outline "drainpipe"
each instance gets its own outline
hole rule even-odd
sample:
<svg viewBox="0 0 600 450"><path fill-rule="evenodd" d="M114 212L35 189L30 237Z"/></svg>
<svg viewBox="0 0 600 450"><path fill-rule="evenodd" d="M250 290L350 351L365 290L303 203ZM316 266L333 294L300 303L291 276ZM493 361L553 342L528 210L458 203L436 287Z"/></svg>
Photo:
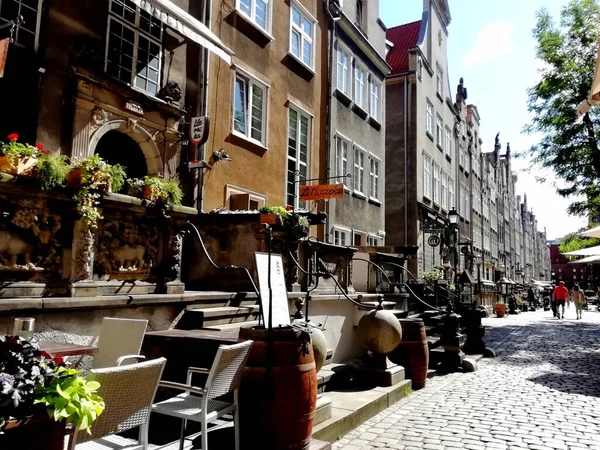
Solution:
<svg viewBox="0 0 600 450"><path fill-rule="evenodd" d="M202 68L198 85L202 87L202 103L199 110L200 115L202 116L206 115L208 110L209 64L209 51L204 47L202 47ZM203 197L204 169L199 167L198 172L197 205L196 206L198 213L201 213L203 208ZM201 16L201 22L207 26L210 29L212 6L212 0L206 0ZM205 143L199 150L199 159L204 160Z"/></svg>
<svg viewBox="0 0 600 450"><path fill-rule="evenodd" d="M408 95L409 91L408 86L408 76L404 75L404 115L405 113L404 122L404 137L403 141L404 151L404 177L403 181L404 185L404 245L408 247L408 181L407 174L408 170L407 163L408 165L407 148L407 139L408 127L407 120L410 116L408 113L409 102L408 101Z"/></svg>

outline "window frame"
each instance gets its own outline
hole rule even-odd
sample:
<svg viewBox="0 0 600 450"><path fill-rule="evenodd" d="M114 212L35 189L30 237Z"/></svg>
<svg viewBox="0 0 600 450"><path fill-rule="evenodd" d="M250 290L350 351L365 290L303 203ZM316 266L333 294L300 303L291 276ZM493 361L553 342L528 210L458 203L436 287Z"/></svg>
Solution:
<svg viewBox="0 0 600 450"><path fill-rule="evenodd" d="M295 59L314 73L315 72L316 50L316 28L317 20L302 4L295 0L290 3L290 14L289 45L288 53ZM301 26L299 27L294 23L293 14L295 8L300 14L301 18L307 19L311 24L311 30L312 36L310 37L311 51L311 60L309 65L303 60L304 52L303 42L304 42L305 33ZM292 37L294 30L300 34L299 47L300 55L296 55L293 53L292 42Z"/></svg>
<svg viewBox="0 0 600 450"><path fill-rule="evenodd" d="M260 25L259 25L255 19L256 15L256 0L248 0L250 3L251 15L249 15L242 9L241 4L242 0L235 0L235 8L238 13L245 19L258 29L258 30L272 39L273 39L272 35L273 9L273 4L274 0L261 0L267 3L266 12L266 28L264 28Z"/></svg>
<svg viewBox="0 0 600 450"><path fill-rule="evenodd" d="M253 200L260 204L261 207L267 204L267 196L263 194L236 186L237 185L226 184L225 189L225 202L224 202L229 211L231 206L230 201L231 195L240 194L247 194L250 200Z"/></svg>
<svg viewBox="0 0 600 450"><path fill-rule="evenodd" d="M382 84L378 80L374 79L373 73L371 74L369 82L369 114L371 118L378 123L382 123L382 111L381 107L382 103L381 100ZM373 100L376 99L375 114L374 116L373 112ZM377 95L374 96L373 87L377 87Z"/></svg>
<svg viewBox="0 0 600 450"><path fill-rule="evenodd" d="M433 158L427 152L423 152L423 197L433 202L433 176L432 169Z"/></svg>
<svg viewBox="0 0 600 450"><path fill-rule="evenodd" d="M35 26L33 30L29 30L28 28L24 28L26 33L32 33L34 38L33 41L33 46L30 50L37 54L39 47L40 34L43 4L44 0L38 0L36 10L25 4L24 4L22 0L14 0L19 6L19 10L18 15L21 15L22 8L24 7L30 10L35 11L36 15ZM16 29L16 35L12 44L23 49L29 49L29 47L19 42L19 34L24 25L22 25ZM0 25L5 25L10 23L15 17L8 18L2 17L0 20Z"/></svg>
<svg viewBox="0 0 600 450"><path fill-rule="evenodd" d="M443 73L444 73L439 64L436 64L436 92L443 100Z"/></svg>
<svg viewBox="0 0 600 450"><path fill-rule="evenodd" d="M441 174L442 170L440 165L434 159L432 171L433 173L433 203L441 207ZM436 176L437 173L437 178Z"/></svg>
<svg viewBox="0 0 600 450"><path fill-rule="evenodd" d="M434 129L433 130L434 124L434 117L435 113L433 105L433 104L427 97L426 102L426 134L427 132L432 139L433 139L434 135L433 133Z"/></svg>
<svg viewBox="0 0 600 450"><path fill-rule="evenodd" d="M436 116L436 143L439 148L443 150L444 138L444 122L442 116L438 113Z"/></svg>
<svg viewBox="0 0 600 450"><path fill-rule="evenodd" d="M235 67L233 71L232 117L231 122L232 134L241 138L249 141L264 148L268 148L267 131L268 119L267 115L268 111L269 85L258 79L239 67ZM252 128L251 121L252 123L253 93L253 89L254 85L263 89L263 107L261 120L262 124L261 137L263 138L259 141L251 136ZM244 115L245 119L246 133L243 133L235 129L236 86L238 78L244 80L246 100Z"/></svg>
<svg viewBox="0 0 600 450"><path fill-rule="evenodd" d="M355 229L353 229L352 232L352 246L363 246L367 245L368 233L364 231ZM362 244L356 244L354 239L358 236L364 238L364 245Z"/></svg>
<svg viewBox="0 0 600 450"><path fill-rule="evenodd" d="M442 210L449 211L449 195L448 190L449 174L444 170L442 170L441 181L441 205Z"/></svg>
<svg viewBox="0 0 600 450"><path fill-rule="evenodd" d="M352 236L352 230L347 228L335 225L332 228L332 229L331 233L333 237L333 245L335 245L347 247L352 246L351 242ZM347 244L337 243L336 240L336 231L340 236L340 241L342 235L346 236L347 240Z"/></svg>
<svg viewBox="0 0 600 450"><path fill-rule="evenodd" d="M343 181L344 189L349 192L351 191L351 187L349 186L347 174L352 161L352 153L351 155L352 144L351 140L343 136L339 133L336 133L335 138L334 160L335 162L335 175L339 177L339 176L343 176ZM343 174L342 171L344 159L341 153L341 145L339 146L337 145L345 142L347 151L346 158L346 170ZM340 150L340 154L338 154L338 150Z"/></svg>
<svg viewBox="0 0 600 450"><path fill-rule="evenodd" d="M448 184L448 210L451 210L453 208L458 209L456 203L456 183L455 178L449 175Z"/></svg>
<svg viewBox="0 0 600 450"><path fill-rule="evenodd" d="M371 247L375 247L382 246L384 238L378 235L369 233L367 237L367 245Z"/></svg>
<svg viewBox="0 0 600 450"><path fill-rule="evenodd" d="M452 132L449 126L445 124L445 143L444 147L445 153L447 156L451 158L452 152Z"/></svg>
<svg viewBox="0 0 600 450"><path fill-rule="evenodd" d="M369 153L369 200L379 203L381 202L380 197L380 190L381 166L382 160L374 154ZM375 186L375 195L373 195L373 186ZM376 167L376 171L373 171L374 166Z"/></svg>
<svg viewBox="0 0 600 450"><path fill-rule="evenodd" d="M162 88L163 76L163 53L164 25L161 21L161 36L160 40L140 28L141 8L136 5L135 16L135 23L131 24L126 20L112 11L112 5L115 0L109 0L108 5L108 14L106 30L106 36L104 62L104 73L108 76L126 84L132 89L155 98ZM120 78L108 74L108 68L109 62L108 58L110 45L111 25L111 21L116 21L123 27L125 27L132 31L134 35L131 72L132 77L128 83ZM157 45L160 49L158 57L158 69L157 92L154 94L144 89L137 87L136 82L138 74L137 70L138 58L140 47L140 36L149 41Z"/></svg>
<svg viewBox="0 0 600 450"><path fill-rule="evenodd" d="M365 179L365 166L368 159L368 154L366 150L356 144L353 144L352 160L353 174L353 185L352 187L354 196L355 195L363 198L367 198L366 186ZM357 153L362 156L362 165L360 165L357 159L361 159L356 157ZM357 190L357 182L359 188Z"/></svg>
<svg viewBox="0 0 600 450"><path fill-rule="evenodd" d="M288 190L288 185L290 180L290 176L295 176L289 172L290 151L289 153L290 129L290 114L293 109L297 114L297 132L296 141L297 143L296 154L299 154L300 131L301 117L303 116L307 118L308 124L307 136L306 167L306 178L310 178L310 169L311 159L312 141L313 123L314 117L302 108L295 105L296 104L288 103L287 132L286 157L286 172L285 195L285 201L287 206L292 206L296 211L300 206L300 201L298 193L299 184L294 183L294 185L296 192L293 193L294 199L294 205L289 205L287 201L289 193ZM296 164L296 170L298 170L300 164ZM296 156L296 163L298 163L298 159Z"/></svg>
<svg viewBox="0 0 600 450"><path fill-rule="evenodd" d="M336 59L336 90L338 91L348 98L352 100L352 78L351 76L352 72L352 68L353 56L349 49L342 45L339 38L337 42ZM345 66L346 72L346 81L347 85L346 90L340 89L340 86L338 85L339 79L340 59L340 55L345 55L347 58L347 65ZM343 71L342 73L342 85L343 83ZM342 69L345 67L342 63Z"/></svg>
<svg viewBox="0 0 600 450"><path fill-rule="evenodd" d="M370 99L369 94L369 73L364 64L360 63L358 59L354 57L353 78L353 100L355 105L363 111L367 112L369 108L369 103ZM358 77L357 76L359 72L363 75L362 84L362 95L359 95L358 89L359 85Z"/></svg>

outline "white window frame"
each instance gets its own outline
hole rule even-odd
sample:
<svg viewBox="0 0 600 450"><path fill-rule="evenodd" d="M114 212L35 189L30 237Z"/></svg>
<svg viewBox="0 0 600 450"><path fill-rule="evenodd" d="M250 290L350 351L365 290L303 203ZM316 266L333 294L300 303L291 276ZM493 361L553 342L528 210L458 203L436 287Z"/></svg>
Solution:
<svg viewBox="0 0 600 450"><path fill-rule="evenodd" d="M450 211L453 208L457 209L455 192L456 188L456 183L454 178L453 177L449 177L448 186L448 206Z"/></svg>
<svg viewBox="0 0 600 450"><path fill-rule="evenodd" d="M355 58L353 73L353 99L355 104L361 109L366 112L368 109L368 72L366 68ZM359 77L360 73L362 76L362 81Z"/></svg>
<svg viewBox="0 0 600 450"><path fill-rule="evenodd" d="M459 162L459 166L463 168L465 167L465 163L464 162L465 158L465 154L464 147L461 142L458 147L459 157L458 155Z"/></svg>
<svg viewBox="0 0 600 450"><path fill-rule="evenodd" d="M433 200L434 204L441 205L441 167L434 159L433 166Z"/></svg>
<svg viewBox="0 0 600 450"><path fill-rule="evenodd" d="M446 211L450 210L449 209L448 205L449 199L448 189L449 175L446 171L442 171L441 180L441 208Z"/></svg>
<svg viewBox="0 0 600 450"><path fill-rule="evenodd" d="M434 109L433 104L428 98L426 101L426 132L430 134L432 138L434 136L433 132L435 131L433 130L434 124Z"/></svg>
<svg viewBox="0 0 600 450"><path fill-rule="evenodd" d="M380 124L382 120L381 115L381 98L380 98L382 90L381 87L381 83L375 80L373 75L371 74L370 78L369 89L369 113L371 118Z"/></svg>
<svg viewBox="0 0 600 450"><path fill-rule="evenodd" d="M253 25L258 28L261 32L266 33L270 38L272 31L272 18L273 0L263 0L266 4L266 28L264 28L257 22L256 17L256 10L257 0L235 0L235 9L246 19ZM242 1L246 1L250 3L250 15L242 9L241 5Z"/></svg>
<svg viewBox="0 0 600 450"><path fill-rule="evenodd" d="M368 153L362 148L355 144L354 143L352 156L353 164L353 190L354 194L361 196L366 198L365 167L368 159ZM361 158L357 158L357 155L362 155L362 161L360 160Z"/></svg>
<svg viewBox="0 0 600 450"><path fill-rule="evenodd" d="M337 45L336 58L336 89L349 98L351 98L352 92L351 74L352 68L352 61L353 57L350 51L344 47L338 39ZM345 65L341 57L345 55L347 59ZM344 80L346 85L344 88Z"/></svg>
<svg viewBox="0 0 600 450"><path fill-rule="evenodd" d="M352 230L352 241L351 246L363 246L367 245L367 243L368 233L360 230ZM362 244L356 244L354 239L358 236L364 238L364 245Z"/></svg>
<svg viewBox="0 0 600 450"><path fill-rule="evenodd" d="M443 118L438 113L436 116L436 142L439 147L443 149L444 141L444 123Z"/></svg>
<svg viewBox="0 0 600 450"><path fill-rule="evenodd" d="M350 188L347 175L349 173L352 154L352 142L348 139L337 133L335 137L335 176L342 177L341 179L344 185L344 189L350 191ZM343 155L343 144L345 144L346 156Z"/></svg>
<svg viewBox="0 0 600 450"><path fill-rule="evenodd" d="M438 63L436 66L436 91L443 99L443 71L439 65Z"/></svg>
<svg viewBox="0 0 600 450"><path fill-rule="evenodd" d="M372 234L367 235L367 245L373 247L381 246L383 242L383 238L380 236Z"/></svg>
<svg viewBox="0 0 600 450"><path fill-rule="evenodd" d="M19 35L22 31L26 33L32 33L34 36L32 51L37 52L39 46L41 15L43 0L38 0L37 5L37 9L34 9L23 3L23 0L13 0L19 5L17 16L22 14L21 13L23 7L36 12L36 20L34 24L27 22L23 23L19 28L15 28L13 39L14 39L13 45L24 48L28 47L20 42ZM0 20L0 25L6 25L16 17L2 17ZM30 25L34 25L34 29L30 29ZM10 29L9 26L6 30Z"/></svg>
<svg viewBox="0 0 600 450"><path fill-rule="evenodd" d="M111 7L114 0L109 0L109 9L106 32L106 38L104 62L104 71L108 72L109 61L108 60L110 44L110 31L112 21L117 22L122 26L131 30L134 34L133 53L131 56L132 60L131 73L131 78L128 83L120 78L115 78L126 83L133 89L137 91L142 92L146 95L156 96L162 87L163 75L163 50L162 39L164 36L164 26L162 23L161 39L159 40L154 36L140 29L140 23L141 11L140 7L136 6L135 21L134 25L115 13L113 13ZM157 56L158 60L158 71L157 92L154 94L144 89L137 87L136 82L138 75L137 67L140 44L140 36L158 46L160 50Z"/></svg>
<svg viewBox="0 0 600 450"><path fill-rule="evenodd" d="M286 206L289 194L288 189L289 178L295 175L289 172L289 161L292 160L296 163L296 170L299 170L299 166L303 163L298 161L298 155L296 158L292 158L289 151L290 131L289 122L290 124L290 114L292 110L298 114L296 132L297 132L296 141L297 145L296 152L297 156L300 152L300 130L301 118L303 117L307 118L308 127L307 134L307 147L306 156L307 160L304 164L306 167L306 178L310 178L311 151L313 123L313 116L301 108L291 103L288 106L287 129L286 160L286 173L285 196ZM299 184L295 182L294 205L288 205L293 207L297 210L300 206L298 191Z"/></svg>
<svg viewBox="0 0 600 450"><path fill-rule="evenodd" d="M444 147L445 153L447 156L451 157L452 153L452 132L450 128L446 125L445 128L445 143Z"/></svg>
<svg viewBox="0 0 600 450"><path fill-rule="evenodd" d="M381 185L380 182L381 159L374 155L375 154L369 153L369 199L377 202L381 202L379 197Z"/></svg>
<svg viewBox="0 0 600 450"><path fill-rule="evenodd" d="M348 247L352 246L351 241L352 234L352 230L344 227L337 226L333 226L332 231L332 240L334 245L344 246ZM341 243L341 237L345 235L345 243Z"/></svg>
<svg viewBox="0 0 600 450"><path fill-rule="evenodd" d="M290 21L289 44L289 54L293 56L296 60L307 67L314 72L315 68L316 52L316 25L317 21L314 17L303 5L296 1L292 1L290 5ZM311 32L312 36L308 36L301 27L298 27L293 20L293 13L294 9L300 14L301 18L308 20L311 24ZM304 44L305 40L310 43L311 49L311 57L310 64L308 64L303 60L304 52ZM299 55L295 55L293 52L292 43L292 36L295 32L299 34Z"/></svg>
<svg viewBox="0 0 600 450"><path fill-rule="evenodd" d="M268 102L269 86L252 76L246 71L236 68L233 74L232 112L232 134L250 141L267 149L267 118ZM263 107L261 121L262 121L261 140L258 140L252 137L252 128L253 90L255 85L263 90ZM235 102L237 79L244 81L246 101L244 114L246 131L243 133L235 129Z"/></svg>
<svg viewBox="0 0 600 450"><path fill-rule="evenodd" d="M231 195L240 194L249 194L249 199L255 201L259 204L259 208L267 204L267 196L254 191L249 190L233 185L227 184L225 188L225 204L228 209L230 209L230 201Z"/></svg>
<svg viewBox="0 0 600 450"><path fill-rule="evenodd" d="M433 159L427 152L423 152L423 197L433 201L433 184L432 163Z"/></svg>

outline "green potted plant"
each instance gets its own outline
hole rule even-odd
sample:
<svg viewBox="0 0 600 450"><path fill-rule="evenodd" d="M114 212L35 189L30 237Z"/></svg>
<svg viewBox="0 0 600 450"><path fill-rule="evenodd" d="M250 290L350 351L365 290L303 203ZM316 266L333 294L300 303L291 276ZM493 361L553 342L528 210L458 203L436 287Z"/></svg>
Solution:
<svg viewBox="0 0 600 450"><path fill-rule="evenodd" d="M284 232L288 233L289 237L293 240L298 240L306 237L309 233L310 227L308 219L304 216L291 211L291 209L280 206L276 207L264 206L259 209L260 214L269 214L275 216L275 225L281 228Z"/></svg>
<svg viewBox="0 0 600 450"><path fill-rule="evenodd" d="M7 136L8 142L0 142L0 171L15 175L26 175L35 167L38 157L50 153L40 144L36 142L35 146L25 143L19 142L19 134L12 133Z"/></svg>
<svg viewBox="0 0 600 450"><path fill-rule="evenodd" d="M64 449L64 438L66 431L66 425L71 424L79 430L89 432L93 422L104 410L104 401L96 394L100 384L93 381L86 381L77 370L67 367L60 358L52 359L46 354L40 351L36 344L15 336L2 336L0 340L0 448L11 448L59 450Z"/></svg>
<svg viewBox="0 0 600 450"><path fill-rule="evenodd" d="M46 190L61 186L65 183L66 177L70 170L70 167L66 156L53 153L49 153L41 155L37 160L34 171L34 175L38 181L42 189Z"/></svg>
<svg viewBox="0 0 600 450"><path fill-rule="evenodd" d="M146 176L140 179L128 179L129 189L129 195L147 200L156 205L162 207L164 211L172 209L176 206L181 205L183 194L177 178L166 179L156 176Z"/></svg>
<svg viewBox="0 0 600 450"><path fill-rule="evenodd" d="M97 207L100 198L112 192L118 192L124 185L126 177L124 168L118 164L113 165L109 164L96 154L90 157L75 159L72 163L71 167L66 177L66 184L71 187L79 190L73 199L77 202L77 207L85 226L92 229L96 228L98 222L102 217Z"/></svg>

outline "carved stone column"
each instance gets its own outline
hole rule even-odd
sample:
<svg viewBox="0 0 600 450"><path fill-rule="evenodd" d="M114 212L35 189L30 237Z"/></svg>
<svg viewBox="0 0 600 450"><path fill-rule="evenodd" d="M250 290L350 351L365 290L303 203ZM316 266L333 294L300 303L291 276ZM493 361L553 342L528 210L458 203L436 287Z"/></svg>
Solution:
<svg viewBox="0 0 600 450"><path fill-rule="evenodd" d="M71 260L70 293L72 297L92 297L98 295L98 288L93 279L93 273L95 248L95 234L80 220L76 220L74 224L73 243Z"/></svg>
<svg viewBox="0 0 600 450"><path fill-rule="evenodd" d="M164 285L162 291L166 294L182 294L185 290L185 285L181 281L181 268L183 241L183 237L178 231L175 226L169 226L169 232L167 250L165 257L164 270Z"/></svg>
<svg viewBox="0 0 600 450"><path fill-rule="evenodd" d="M71 153L71 157L87 157L90 138L90 119L91 111L80 106L81 105L76 105L74 117L73 132Z"/></svg>

